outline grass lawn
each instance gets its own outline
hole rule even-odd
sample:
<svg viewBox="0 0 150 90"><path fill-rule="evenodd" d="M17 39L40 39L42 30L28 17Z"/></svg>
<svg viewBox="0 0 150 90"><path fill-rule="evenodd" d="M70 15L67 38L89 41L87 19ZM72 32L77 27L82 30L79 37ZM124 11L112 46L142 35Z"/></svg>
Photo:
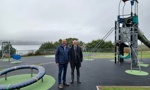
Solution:
<svg viewBox="0 0 150 90"><path fill-rule="evenodd" d="M150 87L144 86L99 86L99 88L98 86L99 90L150 90Z"/></svg>
<svg viewBox="0 0 150 90"><path fill-rule="evenodd" d="M93 59L100 58L114 58L114 53L90 53L89 56L84 56L84 59L93 58Z"/></svg>
<svg viewBox="0 0 150 90"><path fill-rule="evenodd" d="M84 52L84 54L89 54L89 57L88 55L83 57L85 58L83 59L94 58L92 59L103 58L114 58L114 53L108 53L104 52L106 53L94 52L95 53L91 52L93 53L88 52ZM142 58L150 58L150 51L143 51L142 54ZM141 58L141 52L138 52L138 58ZM125 53L125 55L126 55L126 54ZM90 55L91 55L91 56L90 57Z"/></svg>

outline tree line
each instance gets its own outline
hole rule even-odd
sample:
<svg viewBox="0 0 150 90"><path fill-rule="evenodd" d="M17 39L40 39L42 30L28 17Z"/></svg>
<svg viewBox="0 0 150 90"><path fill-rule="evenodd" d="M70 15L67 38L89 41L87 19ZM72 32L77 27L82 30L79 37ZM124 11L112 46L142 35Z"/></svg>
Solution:
<svg viewBox="0 0 150 90"><path fill-rule="evenodd" d="M114 46L112 42L110 41L104 41L100 39L91 41L92 42L86 43L82 41L78 40L78 38L68 38L66 39L69 46L70 48L72 45L73 40L77 40L80 47L81 46L83 50L83 51L88 52L92 51L92 50L97 44L101 42L101 46L100 44L99 47L98 46L94 52L109 52L113 51ZM54 53L56 48L60 45L62 40L60 38L59 40L53 43L54 42L44 42L36 52L36 54L43 54L46 53L44 54L50 53Z"/></svg>
<svg viewBox="0 0 150 90"><path fill-rule="evenodd" d="M91 52L95 46L99 43L101 44L93 51L96 52L113 52L114 48L113 50L114 46L113 43L110 41L104 41L100 39L91 41L91 42L86 43L82 41L81 41L77 38L68 38L66 39L69 46L70 48L72 45L73 40L77 40L79 45L80 47L81 45L82 50L85 52ZM38 50L34 53L30 53L26 56L40 55L53 54L54 54L57 47L61 44L62 40L60 38L58 41L52 42L45 42L42 44L41 45ZM10 47L10 54L16 54L16 49L12 47L12 44ZM4 48L4 51L7 51L4 53L8 53L8 46L7 44ZM2 56L1 49L0 51L0 57Z"/></svg>

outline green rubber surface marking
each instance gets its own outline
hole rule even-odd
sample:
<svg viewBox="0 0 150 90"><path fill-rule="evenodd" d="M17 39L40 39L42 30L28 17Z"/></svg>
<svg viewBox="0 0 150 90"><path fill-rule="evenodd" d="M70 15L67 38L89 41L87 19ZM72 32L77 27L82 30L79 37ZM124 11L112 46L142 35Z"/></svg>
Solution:
<svg viewBox="0 0 150 90"><path fill-rule="evenodd" d="M13 61L10 63L15 64L17 64L23 62L21 61Z"/></svg>
<svg viewBox="0 0 150 90"><path fill-rule="evenodd" d="M139 63L138 66L147 67L149 66L149 64Z"/></svg>
<svg viewBox="0 0 150 90"><path fill-rule="evenodd" d="M2 59L2 61L9 61L9 59ZM11 59L10 60L11 62Z"/></svg>
<svg viewBox="0 0 150 90"><path fill-rule="evenodd" d="M98 89L101 90L150 90L150 87L148 86L98 86Z"/></svg>
<svg viewBox="0 0 150 90"><path fill-rule="evenodd" d="M115 60L110 60L110 61L114 62ZM117 61L117 60L116 61Z"/></svg>
<svg viewBox="0 0 150 90"><path fill-rule="evenodd" d="M144 62L140 62L138 63L142 63Z"/></svg>
<svg viewBox="0 0 150 90"><path fill-rule="evenodd" d="M41 82L41 80L38 81L28 86L21 88L21 90L47 90L51 88L55 83L56 81L52 76L46 75L43 77L43 82ZM31 79L31 74L20 74L22 75L18 75L7 77L7 79L5 82L5 78L0 78L0 85L6 85L11 86L9 85L20 83L28 80ZM38 74L33 74L33 76L36 76Z"/></svg>
<svg viewBox="0 0 150 90"><path fill-rule="evenodd" d="M85 59L83 60L89 61L93 61L95 59Z"/></svg>
<svg viewBox="0 0 150 90"><path fill-rule="evenodd" d="M47 55L43 57L48 57L46 58L51 57L55 57L55 55Z"/></svg>
<svg viewBox="0 0 150 90"><path fill-rule="evenodd" d="M8 85L6 90L9 90L9 88L11 84L9 85Z"/></svg>
<svg viewBox="0 0 150 90"><path fill-rule="evenodd" d="M150 74L144 71L136 70L127 70L125 71L128 75L129 74L140 76L146 76Z"/></svg>

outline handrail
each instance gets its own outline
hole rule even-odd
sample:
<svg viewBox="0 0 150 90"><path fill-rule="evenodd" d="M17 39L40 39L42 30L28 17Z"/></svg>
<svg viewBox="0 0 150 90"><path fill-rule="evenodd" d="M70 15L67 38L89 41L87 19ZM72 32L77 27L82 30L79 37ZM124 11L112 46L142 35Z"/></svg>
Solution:
<svg viewBox="0 0 150 90"><path fill-rule="evenodd" d="M7 73L18 70L23 69L31 69L32 73L31 71L31 76L32 78L31 79L24 82L19 83L15 84L10 84L12 85L8 84L10 85L0 85L0 90L12 90L16 89L20 90L20 88L22 88L26 86L30 85L36 82L42 78L42 82L43 80L43 76L44 76L46 72L45 68L41 67L43 66L29 65L22 65L20 66L16 66L9 68L6 69L0 72L0 76L5 75L5 80L7 80ZM33 69L38 70L39 71L37 75L34 77L32 77Z"/></svg>

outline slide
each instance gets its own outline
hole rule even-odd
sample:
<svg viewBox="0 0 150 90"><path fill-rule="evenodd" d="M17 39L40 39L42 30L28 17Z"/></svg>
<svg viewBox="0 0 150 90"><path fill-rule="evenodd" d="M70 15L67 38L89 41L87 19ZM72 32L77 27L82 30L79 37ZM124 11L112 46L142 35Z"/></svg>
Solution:
<svg viewBox="0 0 150 90"><path fill-rule="evenodd" d="M149 48L150 48L150 42L141 31L138 27L138 39L143 43Z"/></svg>
<svg viewBox="0 0 150 90"><path fill-rule="evenodd" d="M130 54L129 52L126 56L120 55L118 56L122 59L129 59L130 58Z"/></svg>

